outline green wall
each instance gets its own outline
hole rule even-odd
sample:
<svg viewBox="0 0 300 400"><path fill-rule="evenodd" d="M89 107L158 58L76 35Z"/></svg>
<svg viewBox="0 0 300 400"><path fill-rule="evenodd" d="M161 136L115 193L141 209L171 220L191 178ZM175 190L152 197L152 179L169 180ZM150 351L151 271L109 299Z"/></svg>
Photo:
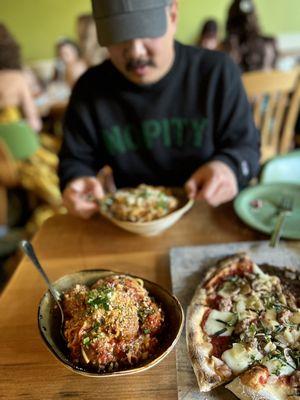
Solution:
<svg viewBox="0 0 300 400"><path fill-rule="evenodd" d="M187 43L193 43L199 32L200 26L203 20L212 17L216 19L219 23L221 28L224 28L228 8L232 0L180 0L180 21L177 34L178 38ZM260 24L265 34L270 34L274 35L284 33L300 33L300 0L255 0L255 2L258 13Z"/></svg>
<svg viewBox="0 0 300 400"><path fill-rule="evenodd" d="M0 0L1 20L8 26L22 46L24 59L29 60L51 58L54 52L54 43L62 36L75 37L75 20L80 13L91 12L90 0ZM177 36L179 40L188 43L193 43L198 33L200 25L204 19L214 16L223 27L228 6L232 0L180 0L180 18ZM300 0L256 0L261 25L266 34L272 34L300 32Z"/></svg>
<svg viewBox="0 0 300 400"><path fill-rule="evenodd" d="M0 21L5 23L15 36L18 41L21 45L24 59L29 60L37 59L52 58L54 54L54 44L61 36L75 37L75 21L77 16L82 13L90 12L90 0L0 0Z"/></svg>

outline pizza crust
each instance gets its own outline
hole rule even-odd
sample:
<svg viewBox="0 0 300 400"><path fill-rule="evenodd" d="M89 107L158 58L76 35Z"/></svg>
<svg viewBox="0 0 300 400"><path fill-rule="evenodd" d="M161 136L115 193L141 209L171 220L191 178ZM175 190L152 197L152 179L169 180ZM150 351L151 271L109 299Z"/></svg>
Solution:
<svg viewBox="0 0 300 400"><path fill-rule="evenodd" d="M299 400L299 396L293 396L289 395L289 390L281 387L280 385L276 385L276 383L272 384L268 384L264 385L262 389L258 390L254 389L249 386L242 383L241 378L242 377L238 377L224 387L228 389L237 396L240 400L294 400L298 399Z"/></svg>
<svg viewBox="0 0 300 400"><path fill-rule="evenodd" d="M205 287L208 290L214 287L216 283L219 279L223 277L231 274L236 271L237 265L238 265L240 269L241 265L245 271L254 265L253 261L249 257L246 253L238 253L220 260L215 267L210 269L207 273L205 277L204 282L201 286Z"/></svg>
<svg viewBox="0 0 300 400"><path fill-rule="evenodd" d="M186 327L186 336L188 351L195 374L198 382L199 388L201 392L206 392L229 381L232 377L232 372L228 366L220 359L210 355L212 347L208 337L200 326L205 312L210 308L205 306L206 300L206 291L212 289L215 283L220 277L232 273L241 260L246 260L246 263L251 262L249 258L244 253L240 253L227 258L220 261L217 266L209 270L205 277L204 282L198 286L194 295L191 303L187 310Z"/></svg>
<svg viewBox="0 0 300 400"><path fill-rule="evenodd" d="M223 383L220 376L216 374L216 371L214 361L209 354L212 349L212 345L205 339L205 335L201 328L199 329L203 316L207 308L195 302L190 305L187 311L187 344L188 350L192 364L198 383L200 391L206 392Z"/></svg>
<svg viewBox="0 0 300 400"><path fill-rule="evenodd" d="M186 327L186 338L188 351L195 374L198 382L199 388L201 392L207 392L220 385L229 381L232 376L232 372L222 360L210 355L212 348L207 336L200 326L205 312L210 309L204 305L206 300L206 292L202 285L199 285L195 293L191 303L187 310Z"/></svg>

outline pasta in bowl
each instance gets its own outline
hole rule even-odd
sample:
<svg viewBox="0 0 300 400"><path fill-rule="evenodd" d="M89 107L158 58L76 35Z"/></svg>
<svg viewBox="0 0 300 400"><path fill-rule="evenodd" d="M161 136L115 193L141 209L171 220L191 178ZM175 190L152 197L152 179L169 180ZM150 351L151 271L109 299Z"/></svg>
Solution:
<svg viewBox="0 0 300 400"><path fill-rule="evenodd" d="M174 188L156 187L143 184L136 188L124 189L119 190L115 193L106 195L100 202L100 213L116 225L128 231L145 236L152 236L160 233L171 226L181 218L193 205L193 200L189 200L184 190L179 188Z"/></svg>
<svg viewBox="0 0 300 400"><path fill-rule="evenodd" d="M183 324L183 311L177 299L157 284L134 276L121 274L106 270L85 270L61 278L53 284L62 295L61 300L65 315L64 338L60 333L58 313L53 299L49 292L44 295L39 305L38 318L40 332L46 344L51 351L64 365L81 374L89 376L102 377L133 374L143 371L159 363L174 347L180 335Z"/></svg>

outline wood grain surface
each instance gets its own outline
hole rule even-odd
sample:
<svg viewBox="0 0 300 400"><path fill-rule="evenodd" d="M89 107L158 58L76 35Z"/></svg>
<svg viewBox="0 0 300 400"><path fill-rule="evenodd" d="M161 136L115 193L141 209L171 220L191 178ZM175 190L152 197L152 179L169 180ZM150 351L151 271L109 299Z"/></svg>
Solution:
<svg viewBox="0 0 300 400"><path fill-rule="evenodd" d="M32 399L37 400L76 399L89 400L93 399L110 400L120 399L171 400L177 399L176 363L174 351L159 365L144 373L127 377L109 378L87 378L74 373L61 365L47 349L39 335L37 324L37 310L39 302L46 289L44 283L38 273L25 257L21 262L0 299L0 399L10 400L17 399ZM78 219L69 215L60 215L47 220L33 241L37 253L50 278L55 280L63 275L83 269L98 268L107 268L123 272L130 272L158 283L170 290L169 251L171 247L178 246L245 241L265 239L266 237L248 228L236 217L230 204L214 209L202 203L197 205L174 226L160 236L149 238L140 237L124 231L98 216L88 221Z"/></svg>

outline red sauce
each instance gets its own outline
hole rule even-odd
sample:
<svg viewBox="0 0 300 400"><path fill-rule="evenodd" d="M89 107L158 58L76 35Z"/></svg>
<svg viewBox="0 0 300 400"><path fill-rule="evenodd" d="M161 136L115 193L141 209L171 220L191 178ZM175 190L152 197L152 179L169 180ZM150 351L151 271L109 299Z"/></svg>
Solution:
<svg viewBox="0 0 300 400"><path fill-rule="evenodd" d="M245 276L245 272L250 273L252 272L252 267L248 266L250 267L244 269L238 268L233 272L231 270L228 274L221 277L215 282L215 288L218 289L224 282L228 280L228 278L232 278L236 276L243 277Z"/></svg>
<svg viewBox="0 0 300 400"><path fill-rule="evenodd" d="M77 364L81 362L85 364L87 357L91 365L101 372L107 370L116 370L120 368L133 366L151 357L157 352L159 343L156 336L163 328L164 317L163 312L136 279L120 275L113 275L112 277L102 278L91 287L83 285L77 285L65 293L63 305L66 315L64 334L69 348L72 361ZM110 296L113 292L117 296Z"/></svg>
<svg viewBox="0 0 300 400"><path fill-rule="evenodd" d="M269 378L270 374L267 368L264 368L264 374L261 374L259 377L259 382L261 385L265 385L267 382Z"/></svg>
<svg viewBox="0 0 300 400"><path fill-rule="evenodd" d="M250 262L250 264L245 261L243 262L245 263L241 262L239 266L235 266L229 269L218 276L217 276L209 281L208 282L205 287L207 288L212 287L216 289L225 281L230 277L238 276L243 277L245 274L245 272L250 273L254 272L253 271L253 266Z"/></svg>
<svg viewBox="0 0 300 400"><path fill-rule="evenodd" d="M223 353L231 347L231 337L229 336L212 336L211 339L211 343L213 347L212 351L212 355L218 358L220 358Z"/></svg>
<svg viewBox="0 0 300 400"><path fill-rule="evenodd" d="M220 302L222 299L223 298L219 295L214 296L216 297L210 298L209 297L207 304L208 302L208 307L212 308L213 309L219 310L219 306Z"/></svg>
<svg viewBox="0 0 300 400"><path fill-rule="evenodd" d="M228 350L231 346L231 337L229 336L210 336L211 343L213 347L212 354L214 356L220 358L224 351ZM201 326L202 330L206 333L205 329L205 325L208 318L212 310L211 309L207 309L204 314L201 322Z"/></svg>
<svg viewBox="0 0 300 400"><path fill-rule="evenodd" d="M201 325L200 325L203 331L206 333L204 328L207 320L212 310L211 309L207 309L204 314L201 322Z"/></svg>

